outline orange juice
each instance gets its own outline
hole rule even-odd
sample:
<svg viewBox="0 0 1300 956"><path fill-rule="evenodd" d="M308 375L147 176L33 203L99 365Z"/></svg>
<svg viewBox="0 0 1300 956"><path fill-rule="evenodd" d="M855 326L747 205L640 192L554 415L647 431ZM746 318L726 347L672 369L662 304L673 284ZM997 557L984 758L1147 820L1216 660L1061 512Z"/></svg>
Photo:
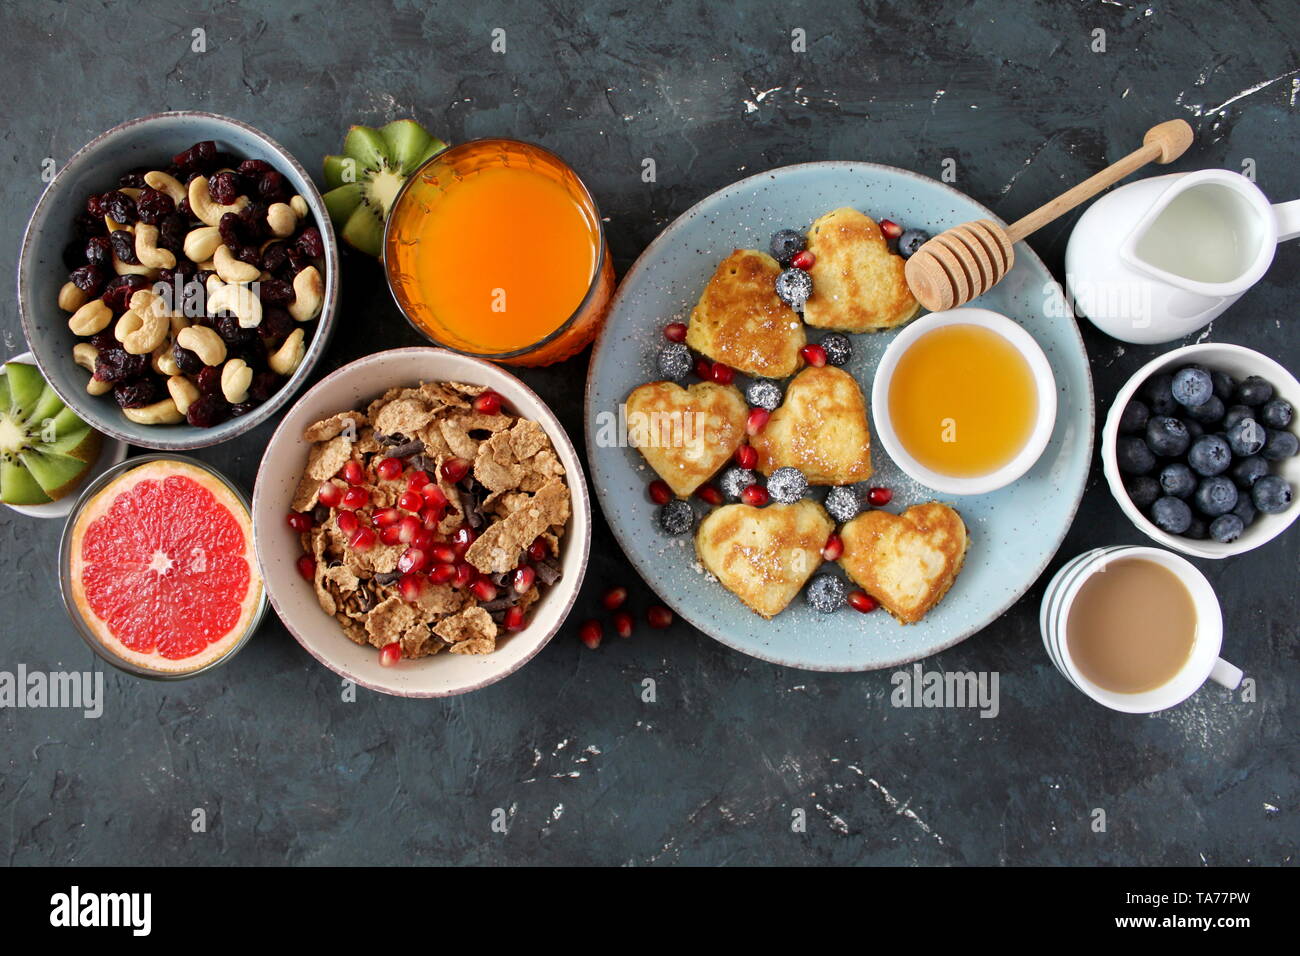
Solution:
<svg viewBox="0 0 1300 956"><path fill-rule="evenodd" d="M890 420L900 443L919 463L937 473L953 477L976 477L994 472L1010 462L1028 442L1038 414L1037 388L1030 365L1013 344L995 332L973 324L953 324L935 328L916 339L900 356L889 384L888 399Z"/></svg>
<svg viewBox="0 0 1300 956"><path fill-rule="evenodd" d="M385 259L393 294L410 320L434 341L457 350L501 360L532 364L558 360L582 347L594 334L612 288L612 269L605 254L599 218L593 201L573 172L549 152L513 141L480 141L447 150L415 175L395 204L386 239ZM580 326L560 347L544 348L574 325Z"/></svg>

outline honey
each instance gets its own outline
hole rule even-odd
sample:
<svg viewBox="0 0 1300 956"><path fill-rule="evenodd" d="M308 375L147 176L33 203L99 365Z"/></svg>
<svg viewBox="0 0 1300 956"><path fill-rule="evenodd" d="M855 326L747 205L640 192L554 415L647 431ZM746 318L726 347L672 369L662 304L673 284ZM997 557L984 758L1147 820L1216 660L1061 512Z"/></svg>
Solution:
<svg viewBox="0 0 1300 956"><path fill-rule="evenodd" d="M900 444L923 466L942 475L961 478L976 477L992 473L1012 461L1029 440L1038 414L1037 388L1030 365L1013 344L996 332L974 324L952 324L936 328L918 337L900 356L889 383L888 400L890 421Z"/></svg>

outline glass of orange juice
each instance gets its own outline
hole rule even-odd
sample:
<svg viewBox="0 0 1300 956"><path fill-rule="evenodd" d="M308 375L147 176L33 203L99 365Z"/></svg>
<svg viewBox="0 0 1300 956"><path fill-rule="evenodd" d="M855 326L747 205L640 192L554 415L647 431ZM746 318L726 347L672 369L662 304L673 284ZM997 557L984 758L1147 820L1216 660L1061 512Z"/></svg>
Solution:
<svg viewBox="0 0 1300 956"><path fill-rule="evenodd" d="M501 138L466 142L437 154L411 176L394 202L385 232L384 259L389 285L396 302L413 326L436 344L470 355L512 365L547 365L572 356L592 340L601 326L615 283L597 204L576 174L559 157L535 145Z"/></svg>

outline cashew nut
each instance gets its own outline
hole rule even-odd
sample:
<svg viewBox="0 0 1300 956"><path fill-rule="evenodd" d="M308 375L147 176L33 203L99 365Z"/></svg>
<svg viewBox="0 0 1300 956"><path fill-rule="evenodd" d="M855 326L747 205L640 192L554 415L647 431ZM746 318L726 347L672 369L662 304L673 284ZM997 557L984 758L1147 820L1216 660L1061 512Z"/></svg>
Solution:
<svg viewBox="0 0 1300 956"><path fill-rule="evenodd" d="M215 250L223 243L217 226L204 226L195 228L187 234L183 242L183 251L187 258L197 263L201 263L212 257Z"/></svg>
<svg viewBox="0 0 1300 956"><path fill-rule="evenodd" d="M89 296L74 283L69 280L61 287L58 297L58 306L66 312L75 312L88 301Z"/></svg>
<svg viewBox="0 0 1300 956"><path fill-rule="evenodd" d="M133 200L137 200L142 193L142 189L138 187L120 187L119 191Z"/></svg>
<svg viewBox="0 0 1300 956"><path fill-rule="evenodd" d="M141 424L177 424L184 420L184 416L177 407L173 399L169 397L153 404L135 408L123 408L123 413L129 420Z"/></svg>
<svg viewBox="0 0 1300 956"><path fill-rule="evenodd" d="M282 203L272 203L267 212L266 221L268 226L276 237L281 238L287 237L293 233L297 225L298 216L288 204Z"/></svg>
<svg viewBox="0 0 1300 956"><path fill-rule="evenodd" d="M135 230L135 238L134 247L136 255L142 265L150 268L169 269L174 269L176 264L175 255L169 250L158 247L159 230L156 226L145 223L139 223Z"/></svg>
<svg viewBox="0 0 1300 956"><path fill-rule="evenodd" d="M190 405L201 396L195 385L182 375L174 374L168 378L166 385L172 400L178 412L183 415L187 412Z"/></svg>
<svg viewBox="0 0 1300 956"><path fill-rule="evenodd" d="M137 264L128 264L123 262L114 251L112 257L114 269L117 275L140 275L152 278L156 277L157 267L145 265L143 261ZM125 230L134 233L132 229Z"/></svg>
<svg viewBox="0 0 1300 956"><path fill-rule="evenodd" d="M212 268L213 263L209 262L206 265L200 264L201 271L211 271L205 282L205 294L210 297L225 284Z"/></svg>
<svg viewBox="0 0 1300 956"><path fill-rule="evenodd" d="M221 374L221 386L224 397L230 404L238 404L246 401L253 376L252 370L243 359L234 358L228 360L223 366Z"/></svg>
<svg viewBox="0 0 1300 956"><path fill-rule="evenodd" d="M306 217L309 211L309 207L307 202L301 195L295 194L290 201L289 205L297 217L301 219Z"/></svg>
<svg viewBox="0 0 1300 956"><path fill-rule="evenodd" d="M239 196L234 203L227 205L219 204L213 199L209 190L208 179L202 176L197 176L189 183L188 196L191 210L196 217L209 226L218 226L222 216L227 213L238 213L247 206L249 201L246 196Z"/></svg>
<svg viewBox="0 0 1300 956"><path fill-rule="evenodd" d="M113 387L112 383L95 379L93 375L96 365L98 351L91 343L82 342L76 344L73 349L74 363L92 373L87 385L87 392L94 396L103 395L110 391Z"/></svg>
<svg viewBox="0 0 1300 956"><path fill-rule="evenodd" d="M175 341L183 348L194 352L205 365L214 366L220 365L226 359L226 347L224 342L214 330L205 326L193 325L180 331Z"/></svg>
<svg viewBox="0 0 1300 956"><path fill-rule="evenodd" d="M271 370L283 376L290 376L295 372L301 363L305 354L304 331L300 328L290 333L281 345L268 359L268 365Z"/></svg>
<svg viewBox="0 0 1300 956"><path fill-rule="evenodd" d="M256 266L236 259L230 249L224 245L218 245L212 255L215 270L222 280L229 283L248 283L256 280L260 274L260 269Z"/></svg>
<svg viewBox="0 0 1300 956"><path fill-rule="evenodd" d="M173 376L181 374L173 353L170 340L166 340L153 351L151 358L151 366L156 373L166 376Z"/></svg>
<svg viewBox="0 0 1300 956"><path fill-rule="evenodd" d="M129 354L140 355L151 353L165 341L170 328L169 318L152 311L141 313L131 308L118 321L113 334Z"/></svg>
<svg viewBox="0 0 1300 956"><path fill-rule="evenodd" d="M263 313L261 301L248 285L228 284L217 289L208 296L207 307L210 314L226 311L236 315L241 328L256 328L262 323Z"/></svg>
<svg viewBox="0 0 1300 956"><path fill-rule="evenodd" d="M324 284L320 273L315 266L308 266L297 274L293 280L294 300L287 308L293 318L300 322L310 321L318 315L323 303Z"/></svg>
<svg viewBox="0 0 1300 956"><path fill-rule="evenodd" d="M156 170L146 173L143 178L146 184L152 188L168 195L177 206L186 198L186 191L184 185L174 177L165 172Z"/></svg>
<svg viewBox="0 0 1300 956"><path fill-rule="evenodd" d="M88 336L96 334L109 325L113 317L112 311L102 298L97 298L86 303L76 310L69 319L68 326L73 333L79 336Z"/></svg>

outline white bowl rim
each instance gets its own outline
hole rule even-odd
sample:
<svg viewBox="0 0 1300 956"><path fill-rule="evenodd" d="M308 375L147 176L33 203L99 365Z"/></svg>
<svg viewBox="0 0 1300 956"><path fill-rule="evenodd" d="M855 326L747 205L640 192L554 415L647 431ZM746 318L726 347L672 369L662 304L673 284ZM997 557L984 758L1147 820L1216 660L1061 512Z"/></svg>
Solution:
<svg viewBox="0 0 1300 956"><path fill-rule="evenodd" d="M1056 422L1057 412L1056 381L1049 362L1036 340L1021 324L998 312L980 307L962 307L928 314L907 325L886 348L880 359L872 384L872 406L877 436L895 464L913 479L938 492L957 495L985 494L1002 488L1022 477L1041 456L1049 441ZM901 354L922 336L938 328L962 324L979 326L997 334L1010 343L1029 365L1037 389L1038 405L1034 427L1020 452L1002 467L985 475L962 477L944 475L921 464L904 448L893 429L889 414L888 389Z"/></svg>
<svg viewBox="0 0 1300 956"><path fill-rule="evenodd" d="M85 395L69 396L42 370L43 375L66 405L73 408L82 419L108 437L153 450L180 452L218 445L248 432L282 410L310 375L312 369L327 350L337 312L341 274L339 249L330 216L312 176L284 146L261 130L229 116L203 110L171 110L131 118L95 136L61 165L54 178L43 190L25 226L18 256L16 286L20 322L29 347L33 342L32 321L25 306L25 275L35 244L34 226L51 198L54 184L71 169L90 158L106 141L137 126L175 119L198 119L232 126L259 140L300 175L308 188L304 195L325 243L325 298L304 358L289 380L271 398L246 415L207 430L185 425L185 437L146 439L121 431L112 416L103 415L97 405L84 403ZM40 360L33 353L33 360L40 369ZM217 430L220 434L211 438L205 436Z"/></svg>
<svg viewBox="0 0 1300 956"><path fill-rule="evenodd" d="M1206 342L1180 347L1156 356L1136 371L1117 392L1102 428L1100 452L1104 474L1113 497L1135 527L1157 543L1195 557L1217 560L1248 552L1267 543L1287 530L1300 514L1300 508L1295 503L1283 514L1260 517L1284 519L1271 523L1271 530L1256 525L1249 528L1234 542L1225 544L1208 539L1200 540L1171 534L1155 526L1133 503L1123 485L1123 477L1118 468L1115 451L1118 438L1119 419L1123 409L1147 378L1172 365L1191 361L1194 356L1208 353L1231 354L1261 365L1260 374L1276 386L1278 382L1288 383L1294 391L1300 392L1300 382L1282 365L1267 355L1237 344Z"/></svg>
<svg viewBox="0 0 1300 956"><path fill-rule="evenodd" d="M544 648L564 625L578 598L590 559L592 509L585 471L569 436L551 409L527 384L507 370L489 361L435 346L410 346L385 350L360 357L336 369L301 395L294 404L294 408L323 392L356 366L402 355L429 355L448 356L467 365L487 369L489 376L500 374L535 404L536 415L526 415L542 425L564 465L573 503L571 522L581 514L583 530L579 543L581 548L577 573L567 578L567 594L553 626L539 638L526 654L510 666L469 685L450 690L415 690L382 685L361 679L318 652L283 611L271 584L273 579L263 558L262 533L256 519L262 500L262 475L270 460L270 449L281 439L290 415L286 413L269 440L260 462L254 485L252 504L254 547L268 600L286 629L315 660L333 672L371 691L397 697L426 699L457 696L482 689L518 671ZM529 633L526 628L511 638L516 641ZM390 385L376 388L379 395ZM347 638L340 632L340 641Z"/></svg>

